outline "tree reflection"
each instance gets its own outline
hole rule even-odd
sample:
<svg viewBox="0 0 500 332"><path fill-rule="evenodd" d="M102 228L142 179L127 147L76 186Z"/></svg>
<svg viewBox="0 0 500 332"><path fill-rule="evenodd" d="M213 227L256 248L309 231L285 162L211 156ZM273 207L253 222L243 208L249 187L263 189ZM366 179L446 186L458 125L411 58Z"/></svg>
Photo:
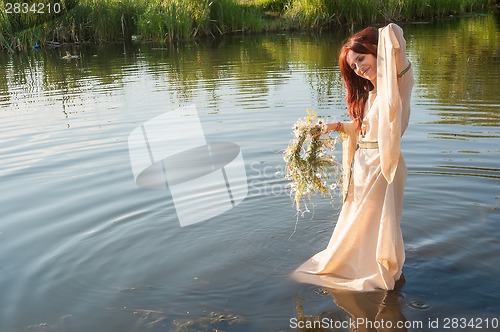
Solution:
<svg viewBox="0 0 500 332"><path fill-rule="evenodd" d="M490 102L496 100L500 101L498 94L498 77L500 73L500 39L495 17L490 15L458 20L444 21L439 24L430 26L414 26L404 32L411 31L412 36L409 47L412 57L418 66L417 77L419 84L424 87L428 97L439 105L437 113L440 118L439 123L448 124L468 124L486 126L499 126L499 115L498 102Z"/></svg>
<svg viewBox="0 0 500 332"><path fill-rule="evenodd" d="M120 86L127 84L129 67L143 68L139 74L149 77L160 85L164 84L173 101L193 102L202 90L208 92L210 103L216 108L229 79L233 88L231 93L240 97L242 103L248 103L251 99L270 95L270 89L285 85L293 73L304 74L304 89L308 89L320 105L343 104L343 90L337 64L338 49L350 32L344 31L317 35L299 34L277 34L266 36L235 36L180 45L172 44L155 48L148 45L131 45L83 50L81 60L68 62L61 59L62 50L44 50L0 59L0 86L2 99L14 97L18 89L59 90L70 96L79 91L93 92L93 87L112 84ZM417 82L424 91L426 97L441 107L437 111L439 122L497 126L499 121L498 100L498 77L500 73L500 44L497 17L488 15L439 22L432 24L417 24L404 26L410 57L414 63Z"/></svg>

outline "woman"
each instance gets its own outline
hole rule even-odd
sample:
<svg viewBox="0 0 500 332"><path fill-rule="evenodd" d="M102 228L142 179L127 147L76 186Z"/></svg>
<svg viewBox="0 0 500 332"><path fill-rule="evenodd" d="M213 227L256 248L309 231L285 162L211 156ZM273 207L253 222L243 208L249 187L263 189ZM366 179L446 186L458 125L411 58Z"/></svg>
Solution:
<svg viewBox="0 0 500 332"><path fill-rule="evenodd" d="M406 56L406 45L402 29L394 23L380 29L367 28L353 35L340 50L339 63L344 85L347 91L346 99L351 122L328 123L325 127L327 131L334 130L343 132L346 138L343 142L344 202L340 215L327 248L315 255L296 270L294 276L298 281L311 283L333 288L367 291L378 289L392 290L401 275L405 257L403 240L400 226L406 171L405 161L400 153L400 139L408 125L410 110L410 99L414 80L411 65Z"/></svg>

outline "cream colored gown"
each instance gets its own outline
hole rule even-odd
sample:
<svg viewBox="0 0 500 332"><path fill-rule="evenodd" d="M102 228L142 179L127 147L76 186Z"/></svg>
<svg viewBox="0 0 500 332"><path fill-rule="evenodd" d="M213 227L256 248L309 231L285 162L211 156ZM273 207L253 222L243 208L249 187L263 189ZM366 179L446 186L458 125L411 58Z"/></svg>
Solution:
<svg viewBox="0 0 500 332"><path fill-rule="evenodd" d="M299 267L292 275L296 280L332 288L365 291L380 289L391 290L401 275L405 257L404 246L400 225L402 210L404 188L406 179L406 164L400 152L400 140L408 124L410 113L410 98L413 85L413 74L411 65L406 56L406 45L402 29L393 23L379 30L379 38L377 62L377 91L372 91L365 107L363 124L361 132L356 130L353 122L343 124L347 138L343 141L344 203L333 233L327 248L315 255Z"/></svg>

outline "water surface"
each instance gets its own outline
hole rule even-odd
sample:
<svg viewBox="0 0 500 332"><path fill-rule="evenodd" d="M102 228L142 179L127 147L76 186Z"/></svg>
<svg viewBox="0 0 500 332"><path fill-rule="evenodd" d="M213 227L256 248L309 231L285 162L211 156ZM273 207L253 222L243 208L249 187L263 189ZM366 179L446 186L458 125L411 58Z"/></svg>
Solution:
<svg viewBox="0 0 500 332"><path fill-rule="evenodd" d="M408 171L402 227L406 246L405 285L390 294L332 294L315 286L294 283L286 276L307 258L327 246L340 206L319 198L313 212L297 222L280 170L283 166L281 151L291 139L291 126L309 108L332 120L347 119L337 62L338 47L348 34L237 36L176 46L128 45L88 46L70 51L81 53L81 60L63 61L63 49L0 56L0 177L2 182L0 232L0 324L2 331L170 331L281 331L290 329L290 318L327 318L345 322L350 315L372 319L382 306L386 320L424 323L408 330L431 330L427 323L438 320L441 330L447 317L483 320L483 330L500 317L499 213L500 153L499 143L500 99L497 88L500 75L500 27L496 16L482 16L403 26L416 79L410 124L402 143ZM141 124L163 113L195 103L208 142L230 142L239 145L243 154L249 191L246 200L225 213L189 227L180 227L169 191L139 188L134 182L127 148L128 135ZM353 302L361 304L355 311L351 306Z"/></svg>

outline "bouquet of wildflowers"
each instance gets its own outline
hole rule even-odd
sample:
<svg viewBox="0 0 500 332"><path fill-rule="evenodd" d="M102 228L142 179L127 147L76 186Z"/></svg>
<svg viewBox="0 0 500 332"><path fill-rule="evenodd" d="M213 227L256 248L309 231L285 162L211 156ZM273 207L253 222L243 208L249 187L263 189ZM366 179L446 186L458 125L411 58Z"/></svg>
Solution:
<svg viewBox="0 0 500 332"><path fill-rule="evenodd" d="M301 212L300 208L303 196L310 198L311 194L318 192L324 195L329 195L333 198L332 191L337 187L341 177L341 165L336 159L333 154L336 142L332 137L323 130L325 125L323 121L318 119L314 111L307 110L308 116L297 121L293 127L293 132L294 136L289 145L284 151L284 160L286 164L285 175L285 179L291 181L290 186L290 194L296 206L297 212ZM308 211L307 204L304 212Z"/></svg>

